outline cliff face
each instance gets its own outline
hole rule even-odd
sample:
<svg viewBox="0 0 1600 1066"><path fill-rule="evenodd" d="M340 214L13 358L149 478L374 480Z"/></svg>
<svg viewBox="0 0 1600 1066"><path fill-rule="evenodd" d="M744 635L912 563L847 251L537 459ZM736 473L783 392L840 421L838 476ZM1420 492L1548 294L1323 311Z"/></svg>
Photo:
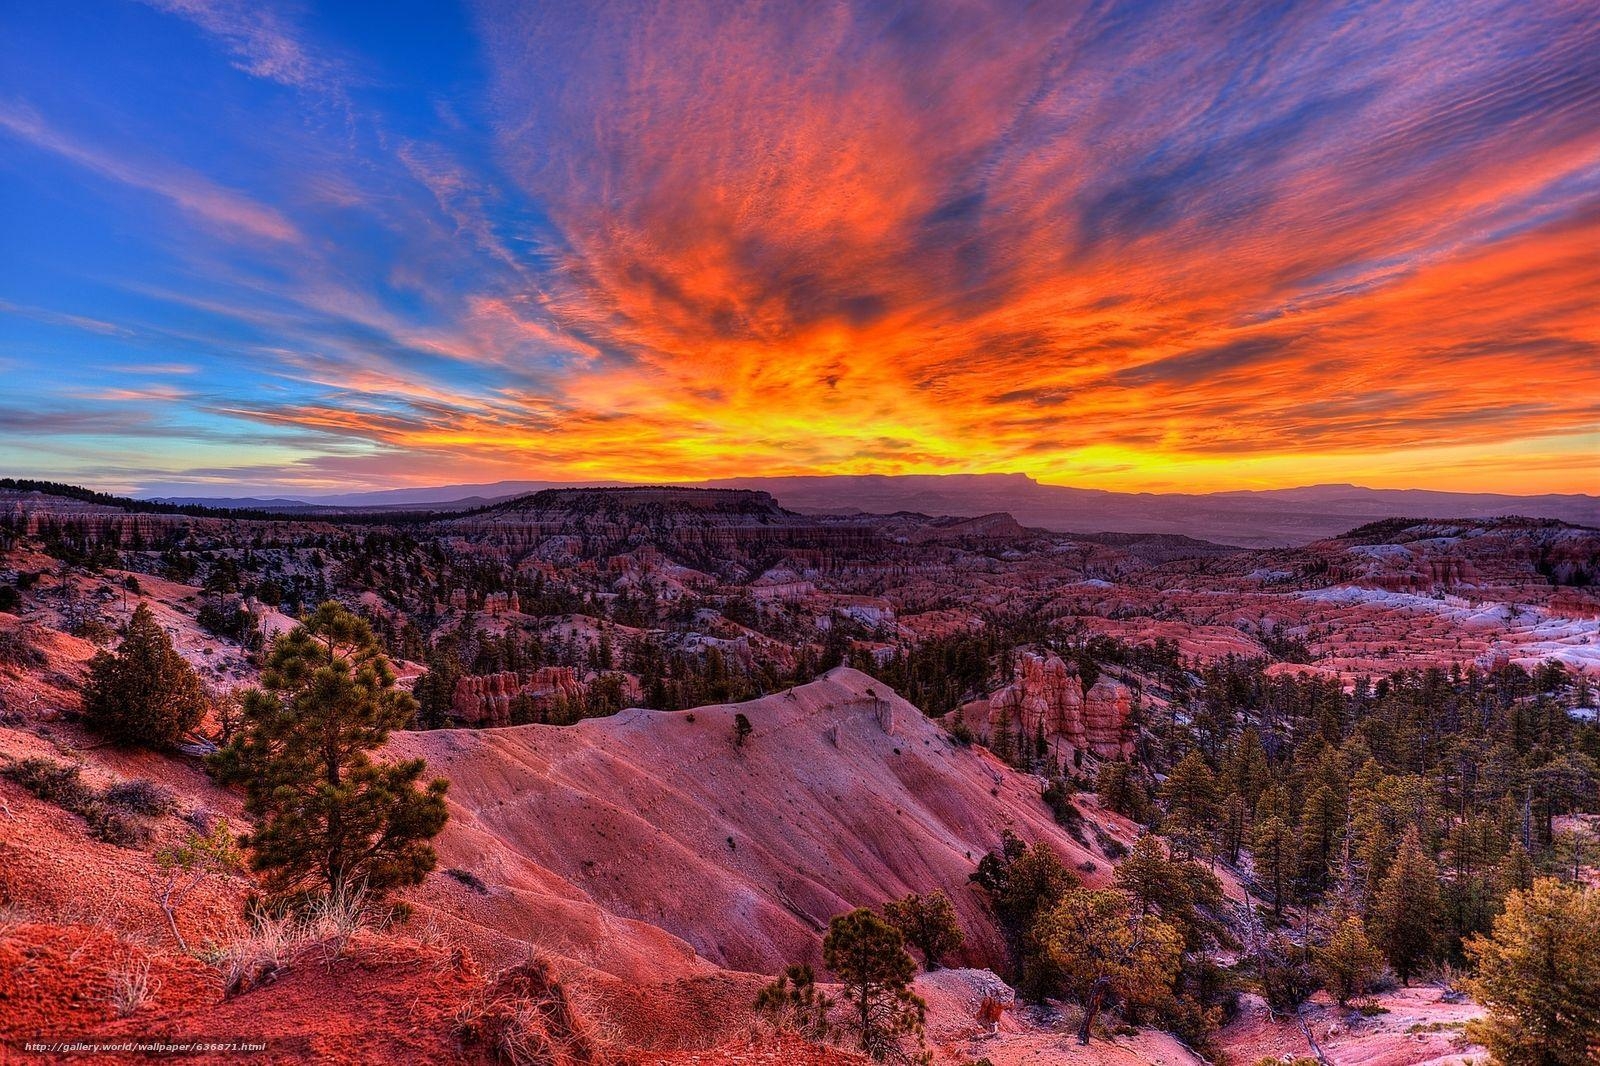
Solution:
<svg viewBox="0 0 1600 1066"><path fill-rule="evenodd" d="M1015 736L1033 738L1042 731L1048 742L1060 741L1103 758L1126 758L1132 754L1133 730L1129 722L1132 695L1126 685L1104 676L1085 692L1080 677L1056 655L1025 652L1017 657L1012 683L969 707L988 723L991 733L1005 721Z"/></svg>
<svg viewBox="0 0 1600 1066"><path fill-rule="evenodd" d="M539 710L548 711L562 704L573 706L581 701L585 693L583 684L571 667L542 667L531 672L506 671L487 675L464 676L458 680L453 697L452 717L464 725L479 727L511 725L511 705L516 696L530 696Z"/></svg>

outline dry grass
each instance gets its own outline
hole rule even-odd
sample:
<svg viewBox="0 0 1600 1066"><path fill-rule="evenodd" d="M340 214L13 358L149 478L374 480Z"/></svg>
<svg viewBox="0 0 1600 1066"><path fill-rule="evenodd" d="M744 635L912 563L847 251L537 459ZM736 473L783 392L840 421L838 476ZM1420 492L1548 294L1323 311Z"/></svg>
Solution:
<svg viewBox="0 0 1600 1066"><path fill-rule="evenodd" d="M245 934L214 942L212 947L198 954L220 972L228 995L238 994L272 981L294 961L315 948L329 966L343 957L355 933L368 925L369 898L363 888L342 888L311 901L303 910L276 916L264 915L258 918Z"/></svg>
<svg viewBox="0 0 1600 1066"><path fill-rule="evenodd" d="M365 923L368 899L364 889L340 886L328 894L313 901L300 919L298 931L302 940L320 945L328 962L336 961L342 956L351 938Z"/></svg>
<svg viewBox="0 0 1600 1066"><path fill-rule="evenodd" d="M608 1066L618 1061L616 1037L610 1026L586 1009L580 1010L547 961L535 958L496 976L480 994L463 1006L456 1017L458 1029L464 1039L488 1049L498 1060L518 1066Z"/></svg>
<svg viewBox="0 0 1600 1066"><path fill-rule="evenodd" d="M0 937L9 936L14 929L31 921L31 917L21 905L14 903L0 903Z"/></svg>
<svg viewBox="0 0 1600 1066"><path fill-rule="evenodd" d="M160 982L151 977L149 960L134 960L130 958L109 972L110 986L109 1000L118 1017L128 1017L140 1010L159 992Z"/></svg>
<svg viewBox="0 0 1600 1066"><path fill-rule="evenodd" d="M290 918L263 918L255 923L247 933L227 940L204 954L205 960L220 972L228 995L242 993L274 979L304 942L296 923Z"/></svg>

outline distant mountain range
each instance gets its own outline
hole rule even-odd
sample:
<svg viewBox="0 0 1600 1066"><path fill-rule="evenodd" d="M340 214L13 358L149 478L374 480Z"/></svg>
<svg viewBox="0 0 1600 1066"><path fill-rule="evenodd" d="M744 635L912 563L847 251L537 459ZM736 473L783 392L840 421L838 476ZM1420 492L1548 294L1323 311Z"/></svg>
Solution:
<svg viewBox="0 0 1600 1066"><path fill-rule="evenodd" d="M1128 493L1042 484L1024 474L854 475L737 478L680 484L763 490L772 494L785 508L806 513L887 513L911 511L932 515L975 515L1009 511L1022 525L1072 532L1176 533L1220 543L1257 547L1305 544L1385 517L1480 518L1514 514L1600 527L1600 496L1579 494L1534 496L1367 488L1351 485L1320 485L1288 489L1190 494ZM621 482L506 481L293 498L155 496L162 501L306 513L386 509L465 510L548 488L617 485Z"/></svg>

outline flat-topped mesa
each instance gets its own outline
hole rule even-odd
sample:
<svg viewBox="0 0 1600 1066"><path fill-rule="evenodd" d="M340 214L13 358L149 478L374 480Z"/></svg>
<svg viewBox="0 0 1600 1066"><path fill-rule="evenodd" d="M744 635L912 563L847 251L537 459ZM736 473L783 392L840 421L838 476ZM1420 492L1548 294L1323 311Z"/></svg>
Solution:
<svg viewBox="0 0 1600 1066"><path fill-rule="evenodd" d="M849 557L890 550L886 538L870 525L830 522L784 510L768 493L751 490L663 488L547 490L439 524L441 531L479 549L489 547L513 559L532 554L560 563L575 558L600 558L648 547L698 569L737 569L746 577L750 564L769 558L773 552L800 552L809 560L829 560L839 553Z"/></svg>
<svg viewBox="0 0 1600 1066"><path fill-rule="evenodd" d="M240 517L219 511L196 514L139 510L113 502L107 503L30 490L0 489L0 522L26 537L60 534L89 543L106 544L125 549L153 549L181 543L190 536L221 537L234 533L283 537L292 531L310 537L332 533L336 526L311 518Z"/></svg>
<svg viewBox="0 0 1600 1066"><path fill-rule="evenodd" d="M451 716L462 725L478 727L498 727L512 724L512 704L518 697L529 696L535 709L544 712L579 706L585 695L585 687L572 667L539 667L531 672L505 671L487 675L464 676L458 680L454 691Z"/></svg>
<svg viewBox="0 0 1600 1066"><path fill-rule="evenodd" d="M1042 734L1048 743L1064 742L1074 749L1113 759L1128 758L1133 752L1133 731L1130 720L1132 706L1130 689L1116 680L1102 676L1086 691L1074 668L1055 655L1027 651L1017 655L1011 683L984 698L962 708L967 719L987 724L991 737L1004 725L1014 737L1032 739Z"/></svg>
<svg viewBox="0 0 1600 1066"><path fill-rule="evenodd" d="M626 515L647 518L652 514L663 516L681 512L779 519L799 517L781 506L769 492L755 490L648 486L644 487L549 489L502 503L487 510L487 514L542 512L576 515Z"/></svg>

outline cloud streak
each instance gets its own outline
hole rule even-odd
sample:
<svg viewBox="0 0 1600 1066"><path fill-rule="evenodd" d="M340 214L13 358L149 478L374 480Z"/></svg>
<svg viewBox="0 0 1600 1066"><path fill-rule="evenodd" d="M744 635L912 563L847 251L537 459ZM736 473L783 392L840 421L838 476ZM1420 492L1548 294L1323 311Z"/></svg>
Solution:
<svg viewBox="0 0 1600 1066"><path fill-rule="evenodd" d="M294 242L302 238L293 225L279 212L176 166L143 162L124 158L77 140L54 127L28 107L0 104L0 130L41 150L50 152L99 176L159 196L181 210L211 225L271 241Z"/></svg>

